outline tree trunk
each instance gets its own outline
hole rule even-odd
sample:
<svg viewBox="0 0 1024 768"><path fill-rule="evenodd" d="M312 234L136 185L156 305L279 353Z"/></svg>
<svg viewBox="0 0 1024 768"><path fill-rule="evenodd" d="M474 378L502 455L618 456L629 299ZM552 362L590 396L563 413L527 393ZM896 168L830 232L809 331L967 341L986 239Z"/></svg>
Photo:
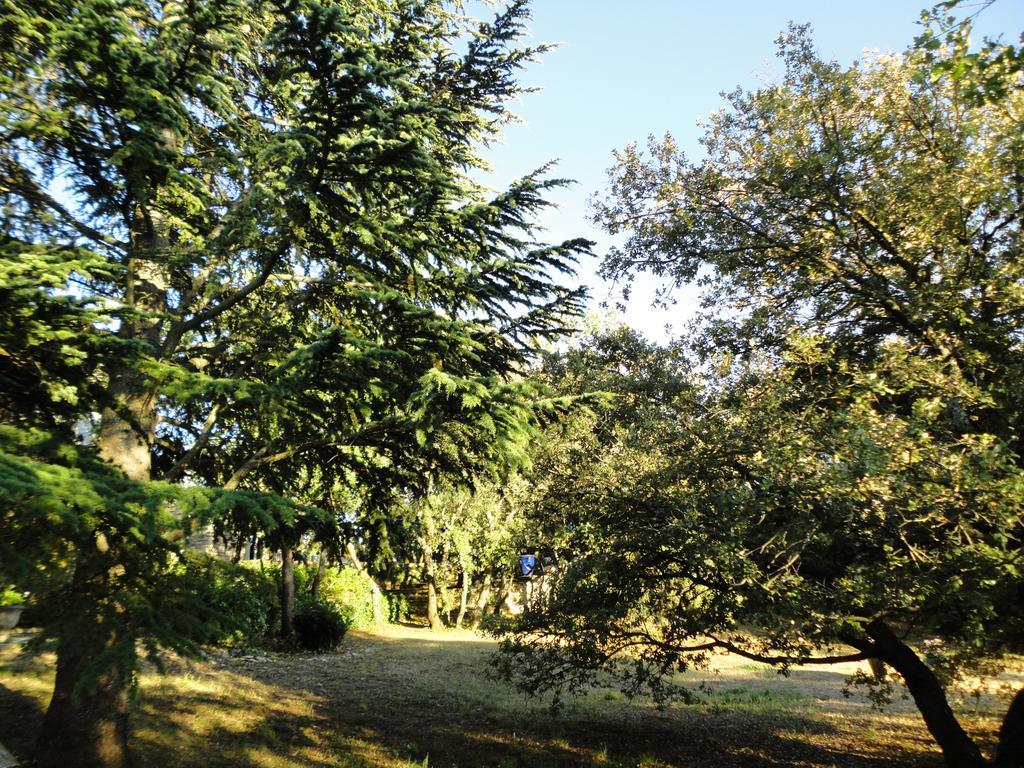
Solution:
<svg viewBox="0 0 1024 768"><path fill-rule="evenodd" d="M371 599L373 619L375 626L381 626L386 623L383 608L383 597L382 592L375 580L371 578Z"/></svg>
<svg viewBox="0 0 1024 768"><path fill-rule="evenodd" d="M290 639L294 632L293 622L294 614L294 598L295 588L293 554L291 546L282 544L281 549L281 582L280 586L281 608L281 637Z"/></svg>
<svg viewBox="0 0 1024 768"><path fill-rule="evenodd" d="M91 683L81 677L89 664L114 644L117 638L95 608L96 579L105 579L107 564L98 552L82 552L78 555L72 580L70 610L76 612L73 623L75 635L61 637L57 651L57 670L53 695L43 721L36 747L34 764L40 768L127 768L131 763L127 745L128 729L128 709L127 682L115 664L107 664Z"/></svg>
<svg viewBox="0 0 1024 768"><path fill-rule="evenodd" d="M440 617L438 609L438 597L436 583L433 574L427 576L426 582L427 590L427 617L431 630L438 631L445 627Z"/></svg>
<svg viewBox="0 0 1024 768"><path fill-rule="evenodd" d="M54 691L37 744L36 764L45 768L122 768L129 764L127 744L128 724L127 680L115 664L107 663L92 676L95 685L82 685L81 673L118 639L108 622L103 621L97 601L106 597L104 588L97 591L97 580L105 579L110 568L118 565L105 556L105 540L98 536L99 552L82 549L77 554L71 588L71 609L79 613L72 633L62 636L57 651L57 673ZM131 367L110 366L107 390L113 405L103 408L96 441L98 453L134 481L145 482L151 479L151 446L154 442L158 415L156 409L157 396L139 370ZM121 287L121 299L128 306L142 310L135 320L126 320L118 333L124 338L144 341L155 354L167 346L161 342L167 303L167 282L164 264L168 242L163 212L139 203L128 221L134 246ZM175 147L174 134L167 128L162 140Z"/></svg>
<svg viewBox="0 0 1024 768"><path fill-rule="evenodd" d="M995 763L996 768L1021 768L1024 764L1024 689L1020 689L1014 698L1005 716L1000 730Z"/></svg>
<svg viewBox="0 0 1024 768"><path fill-rule="evenodd" d="M110 623L103 620L97 601L110 590L106 582L110 568L118 566L107 554L107 543L101 532L95 540L95 550L86 545L77 553L69 598L70 609L79 614L68 625L74 629L60 639L57 650L57 672L53 695L46 713L36 748L35 761L42 768L122 768L129 765L127 680L114 663L107 663L103 669L94 670L93 685L81 685L81 674L118 639ZM104 408L97 435L97 448L100 455L123 471L132 480L143 482L150 480L151 464L150 446L154 439L156 424L155 396L147 390L144 379L137 371L112 370L109 391L120 408Z"/></svg>
<svg viewBox="0 0 1024 768"><path fill-rule="evenodd" d="M455 627L461 629L467 610L470 586L469 573L467 569L463 569L461 574L462 580L462 588L459 611L455 623Z"/></svg>
<svg viewBox="0 0 1024 768"><path fill-rule="evenodd" d="M431 629L437 631L444 627L438 612L438 599L436 579L436 570L431 549L422 538L420 542L423 559L423 569L427 592L427 618Z"/></svg>
<svg viewBox="0 0 1024 768"><path fill-rule="evenodd" d="M319 601L319 592L326 566L326 557L322 550L318 559L317 569L311 583L311 597L314 602Z"/></svg>
<svg viewBox="0 0 1024 768"><path fill-rule="evenodd" d="M381 627L385 622L382 603L382 592L377 582L369 572L358 556L357 551L353 542L349 541L346 545L346 552L355 567L369 579L371 587L371 600L374 624Z"/></svg>
<svg viewBox="0 0 1024 768"><path fill-rule="evenodd" d="M493 614L497 615L501 613L502 607L509 595L513 581L513 575L507 575L502 578L501 586L498 593L498 598L493 610Z"/></svg>
<svg viewBox="0 0 1024 768"><path fill-rule="evenodd" d="M126 682L115 668L107 668L93 686L76 689L76 684L89 660L89 655L80 645L73 650L65 646L76 645L75 641L63 641L58 655L57 672L53 696L45 716L38 740L34 764L40 768L126 768L131 765L127 748L128 726L128 702Z"/></svg>
<svg viewBox="0 0 1024 768"><path fill-rule="evenodd" d="M884 662L877 658L872 657L867 659L868 665L871 670L873 675L877 680L881 681L886 678L886 668Z"/></svg>
<svg viewBox="0 0 1024 768"><path fill-rule="evenodd" d="M442 587L438 584L437 573L448 574L449 556L449 551L447 545L442 546L442 557L439 569L434 569L431 580L439 599ZM442 625L450 625L452 621L452 610L449 608L442 620ZM445 602L448 603L447 599Z"/></svg>
<svg viewBox="0 0 1024 768"><path fill-rule="evenodd" d="M872 641L869 651L894 668L903 678L930 732L943 753L946 764L951 768L979 768L987 764L977 746L961 727L948 703L944 692L936 676L911 648L901 641L886 623L877 619L867 625L866 632Z"/></svg>
<svg viewBox="0 0 1024 768"><path fill-rule="evenodd" d="M477 625L485 614L491 593L493 576L491 571L487 570L484 574L480 591L475 602L476 612L475 622Z"/></svg>
<svg viewBox="0 0 1024 768"><path fill-rule="evenodd" d="M97 445L100 456L121 469L130 479L142 482L150 481L151 467L150 445L154 441L157 417L155 409L156 399L153 393L146 391L144 378L137 372L122 371L113 377L109 391L131 419L127 419L111 408L105 408L102 413L97 438Z"/></svg>

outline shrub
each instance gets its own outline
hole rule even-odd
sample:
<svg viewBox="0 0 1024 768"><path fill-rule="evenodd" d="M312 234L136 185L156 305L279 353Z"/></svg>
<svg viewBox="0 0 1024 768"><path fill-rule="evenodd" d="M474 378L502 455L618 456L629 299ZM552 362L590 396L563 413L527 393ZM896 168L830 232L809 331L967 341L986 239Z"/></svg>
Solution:
<svg viewBox="0 0 1024 768"><path fill-rule="evenodd" d="M24 604L25 600L23 594L11 588L5 588L0 591L0 607L3 607Z"/></svg>
<svg viewBox="0 0 1024 768"><path fill-rule="evenodd" d="M337 647L352 624L352 620L341 609L326 601L302 600L297 607L294 619L295 642L297 647L303 650L321 652L332 650Z"/></svg>
<svg viewBox="0 0 1024 768"><path fill-rule="evenodd" d="M351 620L351 626L360 629L372 628L374 623L371 579L364 573L352 567L330 567L325 569L321 581L319 592L319 599L333 605L347 614ZM311 565L296 569L296 591L300 594L305 594L311 591L311 584L316 571L316 566Z"/></svg>
<svg viewBox="0 0 1024 768"><path fill-rule="evenodd" d="M278 589L273 572L235 564L198 552L186 551L180 564L181 590L184 597L195 604L196 618L209 628L203 641L213 644L247 644L260 641L279 621L279 606Z"/></svg>
<svg viewBox="0 0 1024 768"><path fill-rule="evenodd" d="M385 594L386 605L387 609L387 621L390 623L397 623L410 620L411 614L411 609L406 595L397 591L392 591Z"/></svg>

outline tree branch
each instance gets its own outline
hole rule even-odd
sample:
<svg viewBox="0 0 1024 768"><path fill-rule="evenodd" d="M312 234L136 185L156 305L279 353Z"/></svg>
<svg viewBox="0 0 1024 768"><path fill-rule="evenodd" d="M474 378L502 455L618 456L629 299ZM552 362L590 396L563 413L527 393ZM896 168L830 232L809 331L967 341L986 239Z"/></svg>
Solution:
<svg viewBox="0 0 1024 768"><path fill-rule="evenodd" d="M126 253L131 249L129 245L80 221L62 205L37 185L26 173L23 178L17 179L5 174L3 183L19 190L25 199L37 205L42 205L48 208L59 216L63 223L70 227L82 236L107 246L116 248Z"/></svg>
<svg viewBox="0 0 1024 768"><path fill-rule="evenodd" d="M712 637L718 647L747 659L771 665L792 665L821 664L828 665L842 663L863 661L871 657L867 652L861 651L851 654L815 657L811 656L771 656L748 651L731 642Z"/></svg>
<svg viewBox="0 0 1024 768"><path fill-rule="evenodd" d="M180 458L174 464L165 475L163 479L168 482L176 480L208 442L210 436L215 425L220 408L219 404L215 404L211 409L205 421L203 429L189 450Z"/></svg>
<svg viewBox="0 0 1024 768"><path fill-rule="evenodd" d="M173 334L169 334L165 347L165 352L169 351L168 344L171 350L183 334L197 329L203 325L239 303L266 283L278 262L285 254L289 248L288 244L284 244L263 263L259 272L243 286L217 303L196 313L189 319L181 323Z"/></svg>

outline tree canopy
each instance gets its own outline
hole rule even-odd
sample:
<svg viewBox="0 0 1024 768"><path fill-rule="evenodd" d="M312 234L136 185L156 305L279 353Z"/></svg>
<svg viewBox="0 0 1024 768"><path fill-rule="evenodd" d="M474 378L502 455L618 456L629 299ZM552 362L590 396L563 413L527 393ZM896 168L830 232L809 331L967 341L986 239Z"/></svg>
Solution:
<svg viewBox="0 0 1024 768"><path fill-rule="evenodd" d="M696 281L705 286L703 323L683 341L680 368L693 387L656 399L660 413L656 428L632 431L621 456L644 456L642 470L624 463L612 480L581 474L579 508L589 510L574 536L576 558L548 603L525 617L507 647L514 670L529 689L574 686L602 667L622 676L628 689L660 688L669 673L724 650L781 665L875 658L901 674L950 765L984 765L980 750L955 721L940 682L1021 646L1023 625L1021 404L1023 279L1021 241L1024 96L1019 69L983 63L1017 59L1002 46L968 49L968 24L898 55L876 55L847 68L817 57L806 29L794 27L779 40L785 74L775 85L730 94L728 108L711 116L703 142L707 158L690 163L669 136L621 151L595 218L624 244L605 257L604 274L627 282L641 270L664 277L670 286ZM997 761L1017 765L1024 697L1019 696L1007 716ZM942 663L930 670L912 650L928 638L942 640Z"/></svg>
<svg viewBox="0 0 1024 768"><path fill-rule="evenodd" d="M541 169L492 194L470 179L482 165L478 152L510 118L506 104L522 90L517 72L542 49L516 47L528 9L516 0L486 23L466 18L455 3L392 1L153 3L132 0L58 1L6 6L0 55L0 189L5 217L0 252L0 410L4 417L0 569L11 580L42 579L55 607L47 631L59 653L57 686L40 741L39 765L121 765L127 758L125 692L136 667L136 643L189 647L188 607L166 601L176 529L215 519L255 520L273 529L328 503L331 487L359 484L371 501L443 474L464 477L521 459L533 425L550 403L533 384L514 377L538 343L557 337L580 307L581 292L557 284L587 242L538 243L530 223L558 181ZM379 533L387 527L384 507L366 503Z"/></svg>

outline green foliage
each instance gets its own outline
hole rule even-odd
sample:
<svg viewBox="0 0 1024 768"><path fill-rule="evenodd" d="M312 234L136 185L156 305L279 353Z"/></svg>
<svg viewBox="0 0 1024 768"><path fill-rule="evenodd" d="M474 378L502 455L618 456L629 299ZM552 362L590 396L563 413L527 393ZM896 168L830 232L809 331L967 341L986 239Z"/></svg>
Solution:
<svg viewBox="0 0 1024 768"><path fill-rule="evenodd" d="M0 244L0 303L5 309L0 315L0 412L10 414L21 411L31 415L32 420L50 427L97 407L104 394L93 378L102 359L119 356L127 351L115 337L91 333L91 324L103 322L105 317L99 302L74 297L57 290L76 274L104 268L102 262L85 254L16 253L12 243Z"/></svg>
<svg viewBox="0 0 1024 768"><path fill-rule="evenodd" d="M1005 45L1001 40L985 39L980 46L972 44L970 20L996 0L984 0L970 15L966 21L951 13L959 8L969 9L964 0L946 0L928 11L921 12L921 20L924 30L915 40L915 48L921 52L927 65L918 76L922 80L938 80L948 77L962 84L965 96L975 102L997 102L1006 98L1012 90L1022 88L1021 76L1024 71L1024 46ZM956 52L955 56L948 56L949 48ZM1018 42L1024 42L1023 32Z"/></svg>
<svg viewBox="0 0 1024 768"><path fill-rule="evenodd" d="M1022 302L1019 193L1010 171L1021 164L1022 93L1015 85L994 102L965 98L972 74L920 79L940 59L956 66L966 54L962 47L913 49L902 56L880 56L848 69L817 59L804 30L794 29L779 42L787 73L779 84L731 95L731 109L712 117L705 139L709 160L691 165L668 140L651 142L649 158L630 147L612 172L613 189L597 211L607 229L628 233L626 244L604 262L611 277L648 269L681 283L706 270L708 319L689 341L703 386L666 408L648 465L622 503L601 502L590 529L595 541L612 541L637 557L613 566L610 553L577 565L578 589L620 589L630 617L663 609L683 594L670 630L681 638L747 625L765 630L764 649L799 658L816 645L851 637L873 616L948 640L964 663L997 652L1021 636L1018 567L1023 403L1017 383L1024 371L1019 339ZM659 563L677 577L649 581ZM640 515L625 529L628 508Z"/></svg>
<svg viewBox="0 0 1024 768"><path fill-rule="evenodd" d="M395 493L426 487L443 475L466 478L522 461L539 419L561 408L531 382L515 379L539 343L558 337L579 309L582 293L555 283L590 246L580 239L550 246L535 239L532 221L560 182L541 168L497 195L472 182L480 142L496 138L519 87L516 73L542 49L516 48L528 14L524 1L515 0L488 24L467 19L458 3L330 2L145 4L132 0L6 4L0 39L0 190L4 213L0 253L0 524L0 569L14 581L40 580L50 636L66 663L90 662L60 678L132 679L138 644L187 651L221 631L215 611L196 611L183 586L200 575L177 567L177 542L196 524L214 522L220 532L258 533L277 550L309 536L336 547L342 521L364 527L375 561L387 560L390 502ZM68 692L53 701L90 715L96 703ZM356 488L362 500L357 522L347 502ZM78 714L57 712L51 724Z"/></svg>
<svg viewBox="0 0 1024 768"><path fill-rule="evenodd" d="M117 627L119 639L98 657L88 673L96 674L102 663L115 663L127 677L137 670L136 644L141 641L152 657L161 645L187 655L197 653L201 644L234 637L254 637L267 619L257 617L260 589L266 595L266 584L224 563L181 551L175 539L194 524L203 524L212 514L236 515L238 507L260 506L271 509L287 504L285 499L256 491L224 492L218 489L130 481L87 448L69 445L47 432L1 427L0 432L0 504L4 535L0 539L0 564L16 583L33 584L33 610L44 628L37 641L95 641L95 637L80 638L81 628L101 619L105 627ZM69 573L68 561L77 554L79 560ZM230 594L238 588L237 602Z"/></svg>
<svg viewBox="0 0 1024 768"><path fill-rule="evenodd" d="M917 684L930 676L909 647L941 638L943 674L983 671L1024 642L1024 582L1020 567L1024 505L1024 404L1019 383L1024 376L1020 169L1024 163L1024 98L1019 69L978 64L963 44L918 47L900 55L874 56L847 69L816 57L805 29L794 28L779 41L786 72L778 83L729 95L730 107L709 118L702 162L688 162L669 137L621 152L596 217L608 231L625 237L604 261L604 275L628 281L644 270L679 285L698 280L705 288L703 319L676 348L641 354L634 386L623 387L608 431L588 444L573 483L545 499L553 519L570 519L573 560L544 609L524 615L503 665L530 690L582 686L606 667L631 691L661 688L666 677L722 648L782 666L845 655L881 658ZM600 362L609 344L600 341L584 354L583 376L614 379ZM929 723L943 747L981 756L967 737L947 739L933 717ZM944 707L936 687L914 697ZM1021 52L1009 45L998 54L1015 61ZM629 372L629 356L608 361ZM628 651L630 664L612 661Z"/></svg>
<svg viewBox="0 0 1024 768"><path fill-rule="evenodd" d="M201 623L207 634L202 642L219 645L252 645L260 642L276 629L280 611L278 586L273 573L269 571L230 563L221 559L186 550L178 567L182 583L182 593L187 594L204 616L209 616Z"/></svg>
<svg viewBox="0 0 1024 768"><path fill-rule="evenodd" d="M16 605L22 605L25 601L25 597L23 593L9 587L5 587L0 593L0 607Z"/></svg>
<svg viewBox="0 0 1024 768"><path fill-rule="evenodd" d="M328 602L307 600L299 602L294 619L295 641L297 647L303 650L315 652L325 652L335 649L340 643L348 629L352 626L352 617L345 611Z"/></svg>
<svg viewBox="0 0 1024 768"><path fill-rule="evenodd" d="M411 616L411 609L408 600L405 595L399 592L387 592L383 594L387 612L387 621L390 623L400 623L410 620Z"/></svg>
<svg viewBox="0 0 1024 768"><path fill-rule="evenodd" d="M351 626L357 629L371 629L374 625L374 620L372 596L372 583L368 575L352 567L327 567L323 571L319 588L319 600L329 604L345 614ZM311 590L311 584L316 572L316 566L310 565L296 569L296 590L298 594L308 594Z"/></svg>

